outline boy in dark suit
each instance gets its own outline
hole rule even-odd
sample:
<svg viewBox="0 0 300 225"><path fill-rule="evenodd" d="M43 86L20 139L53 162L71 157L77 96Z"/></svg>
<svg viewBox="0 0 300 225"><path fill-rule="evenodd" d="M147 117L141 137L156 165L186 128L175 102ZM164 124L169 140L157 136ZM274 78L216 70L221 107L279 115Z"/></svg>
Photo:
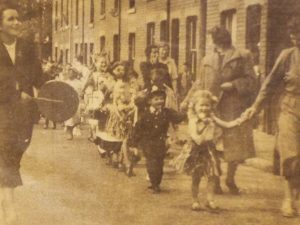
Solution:
<svg viewBox="0 0 300 225"><path fill-rule="evenodd" d="M150 188L152 189L154 193L160 193L160 184L162 179L163 173L163 167L165 155L167 150L166 145L167 134L170 123L179 123L185 119L186 115L181 114L171 109L165 108L166 93L162 90L157 88L157 86L153 86L148 96L148 105L146 109L142 114L138 120L134 128L132 140L130 142L131 147L138 147L143 150L144 155L146 159L146 165L151 184Z"/></svg>

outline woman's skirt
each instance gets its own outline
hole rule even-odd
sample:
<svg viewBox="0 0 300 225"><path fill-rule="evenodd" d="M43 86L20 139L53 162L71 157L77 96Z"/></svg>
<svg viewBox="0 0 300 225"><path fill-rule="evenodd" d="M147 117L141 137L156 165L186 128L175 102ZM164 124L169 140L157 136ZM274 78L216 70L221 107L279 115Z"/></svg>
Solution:
<svg viewBox="0 0 300 225"><path fill-rule="evenodd" d="M23 155L30 143L32 134L33 126L35 118L38 114L36 109L36 105L32 102L28 101L24 102L19 101L12 104L1 105L0 112L0 187L5 187L14 188L18 186L22 185L22 181L19 169L20 169L20 163Z"/></svg>
<svg viewBox="0 0 300 225"><path fill-rule="evenodd" d="M278 126L277 145L276 145L278 149L280 154L281 174L286 177L289 178L297 177L300 178L300 96L285 95L282 100L281 105L281 109L278 121Z"/></svg>

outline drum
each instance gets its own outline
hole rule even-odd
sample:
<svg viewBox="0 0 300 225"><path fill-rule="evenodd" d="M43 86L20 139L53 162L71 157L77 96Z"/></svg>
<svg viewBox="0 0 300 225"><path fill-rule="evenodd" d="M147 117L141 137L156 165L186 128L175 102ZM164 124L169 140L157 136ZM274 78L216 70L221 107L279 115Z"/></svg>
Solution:
<svg viewBox="0 0 300 225"><path fill-rule="evenodd" d="M96 136L97 136L96 141L96 143L99 147L107 152L113 153L117 153L120 152L123 141L124 140L118 139L110 135L105 132L98 132Z"/></svg>
<svg viewBox="0 0 300 225"><path fill-rule="evenodd" d="M42 86L38 94L38 97L34 99L39 109L40 113L44 115L48 119L57 122L62 122L67 120L74 116L78 110L79 104L79 98L78 94L75 89L68 84L64 82L58 81L49 81Z"/></svg>

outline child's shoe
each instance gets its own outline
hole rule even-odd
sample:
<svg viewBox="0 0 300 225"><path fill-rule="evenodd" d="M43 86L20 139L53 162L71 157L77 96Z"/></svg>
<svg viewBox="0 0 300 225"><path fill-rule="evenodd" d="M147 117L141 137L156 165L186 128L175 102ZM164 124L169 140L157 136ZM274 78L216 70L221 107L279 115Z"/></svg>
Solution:
<svg viewBox="0 0 300 225"><path fill-rule="evenodd" d="M214 211L219 210L219 208L215 203L214 201L207 201L206 206L207 208Z"/></svg>
<svg viewBox="0 0 300 225"><path fill-rule="evenodd" d="M194 201L196 202L193 202L191 209L194 211L198 211L202 210L202 208L199 202L198 201Z"/></svg>

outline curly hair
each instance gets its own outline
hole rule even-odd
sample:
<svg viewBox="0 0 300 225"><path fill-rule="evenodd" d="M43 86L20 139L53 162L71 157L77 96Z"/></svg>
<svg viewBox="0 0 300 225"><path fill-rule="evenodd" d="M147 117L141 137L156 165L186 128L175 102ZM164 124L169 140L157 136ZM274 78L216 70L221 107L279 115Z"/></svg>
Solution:
<svg viewBox="0 0 300 225"><path fill-rule="evenodd" d="M209 32L211 35L212 39L214 43L215 44L222 47L230 47L232 44L232 40L231 35L227 29L224 27L216 26L209 30Z"/></svg>
<svg viewBox="0 0 300 225"><path fill-rule="evenodd" d="M189 101L189 111L195 113L195 107L197 103L198 103L200 99L206 99L210 101L213 109L215 107L218 101L217 97L213 95L210 91L206 90L199 90L194 93Z"/></svg>

